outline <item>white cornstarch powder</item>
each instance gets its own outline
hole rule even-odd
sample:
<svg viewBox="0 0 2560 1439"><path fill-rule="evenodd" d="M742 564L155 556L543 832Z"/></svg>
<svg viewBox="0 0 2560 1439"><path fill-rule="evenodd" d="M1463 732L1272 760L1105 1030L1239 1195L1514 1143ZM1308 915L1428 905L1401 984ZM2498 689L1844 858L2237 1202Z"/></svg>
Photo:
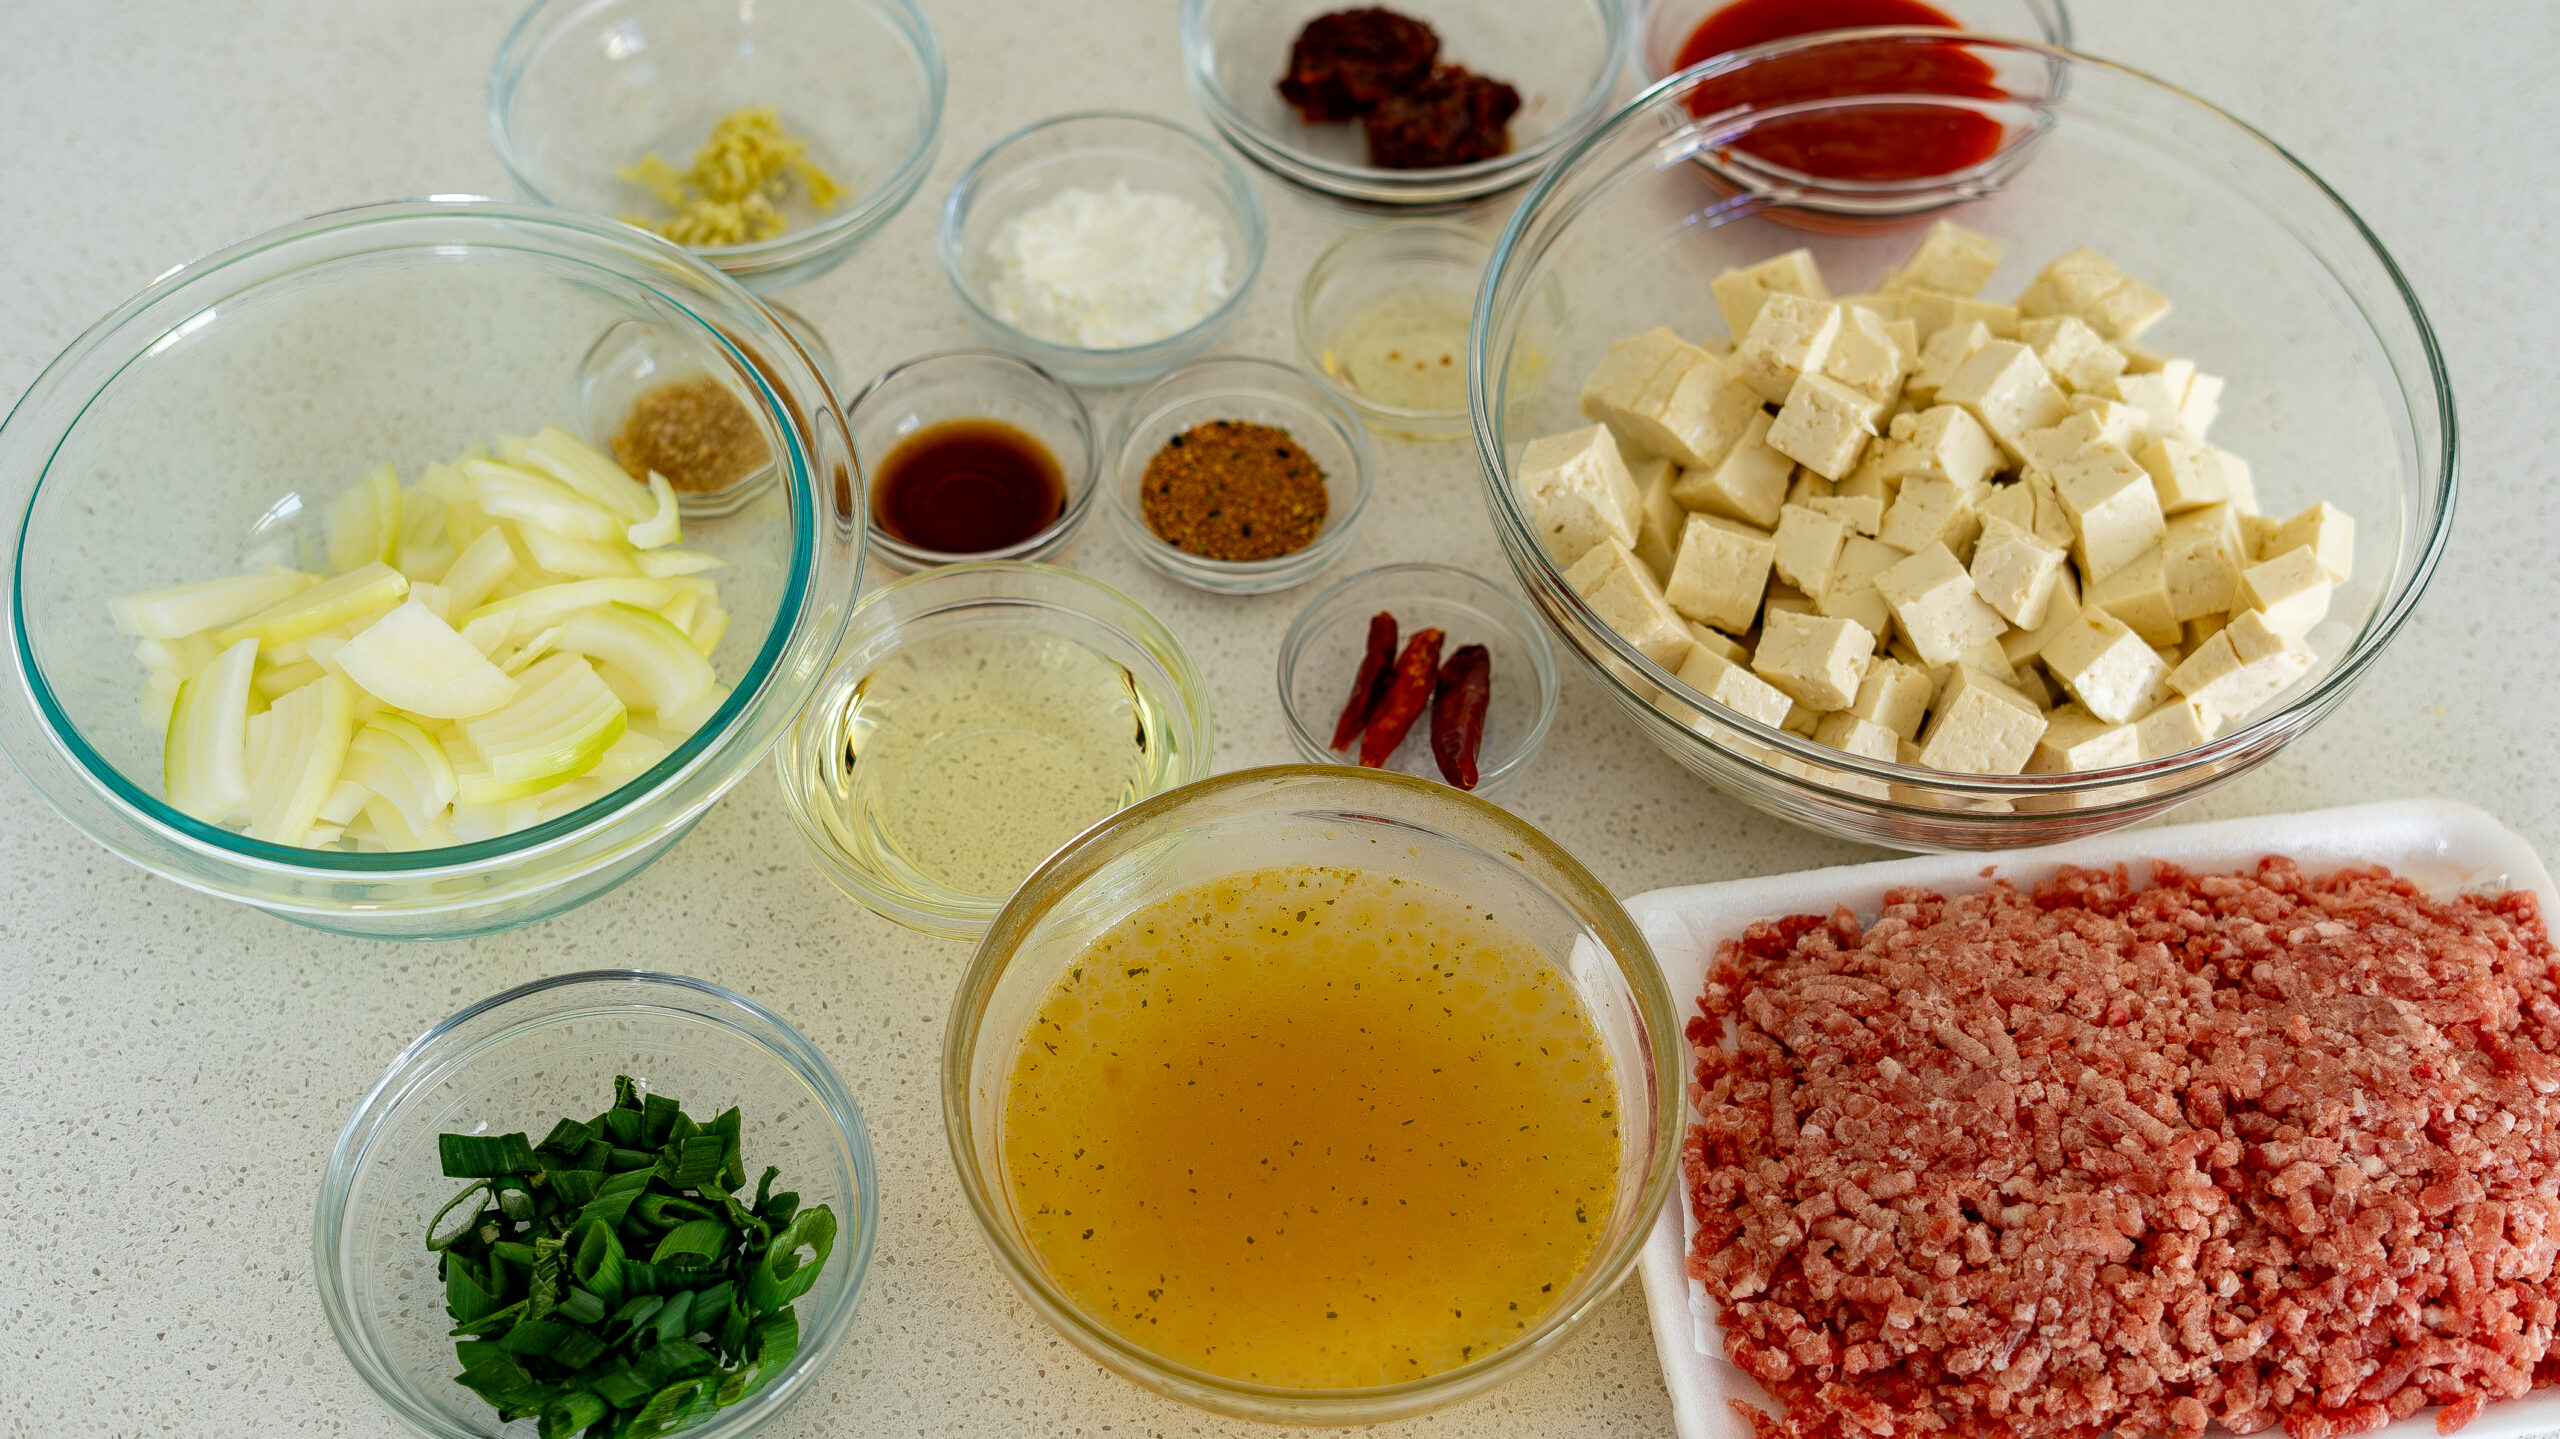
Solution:
<svg viewBox="0 0 2560 1439"><path fill-rule="evenodd" d="M991 309L1004 323L1051 343L1088 349L1123 349L1164 339L1202 320L1233 292L1227 247L1218 223L1199 207L1173 194L1133 190L1117 181L1104 191L1073 187L1011 219L993 239L989 253L998 271L991 287Z"/></svg>

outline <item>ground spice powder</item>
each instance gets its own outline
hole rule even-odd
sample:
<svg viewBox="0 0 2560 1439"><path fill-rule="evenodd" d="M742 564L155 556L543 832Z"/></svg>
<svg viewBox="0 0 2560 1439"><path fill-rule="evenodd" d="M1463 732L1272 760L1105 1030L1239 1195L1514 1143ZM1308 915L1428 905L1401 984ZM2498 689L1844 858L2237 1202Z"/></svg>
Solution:
<svg viewBox="0 0 2560 1439"><path fill-rule="evenodd" d="M656 470L679 492L698 494L716 492L748 476L769 461L769 446L744 405L720 382L707 376L663 384L639 396L611 445L621 467L639 479Z"/></svg>
<svg viewBox="0 0 2560 1439"><path fill-rule="evenodd" d="M1327 517L1329 501L1321 468L1285 430L1241 421L1223 420L1207 422L1170 438L1149 463L1142 481L1142 512L1152 532L1183 551L1222 561L1264 560L1290 554L1313 542Z"/></svg>

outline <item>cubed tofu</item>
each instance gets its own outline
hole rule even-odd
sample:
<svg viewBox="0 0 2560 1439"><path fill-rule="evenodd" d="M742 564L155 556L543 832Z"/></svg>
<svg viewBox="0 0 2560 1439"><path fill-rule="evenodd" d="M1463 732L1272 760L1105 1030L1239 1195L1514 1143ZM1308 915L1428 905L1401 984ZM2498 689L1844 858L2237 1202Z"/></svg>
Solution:
<svg viewBox="0 0 2560 1439"><path fill-rule="evenodd" d="M1749 420L1743 433L1728 453L1716 466L1685 470L1673 485L1673 497L1683 508L1743 521L1766 528L1777 523L1795 463L1765 444L1772 420L1764 411Z"/></svg>
<svg viewBox="0 0 2560 1439"><path fill-rule="evenodd" d="M1931 476L1956 484L1971 499L1978 498L1990 475L2002 466L2002 451L1972 413L1955 405L1939 405L1892 419L1888 427L1886 442L1877 446L1875 476L1896 485L1915 475Z"/></svg>
<svg viewBox="0 0 2560 1439"><path fill-rule="evenodd" d="M1615 540L1604 540L1563 573L1565 581L1601 621L1659 666L1676 671L1694 646L1682 617L1667 603L1663 589L1629 548Z"/></svg>
<svg viewBox="0 0 2560 1439"><path fill-rule="evenodd" d="M1901 736L1889 728L1845 711L1824 715L1812 737L1819 743L1853 754L1887 763L1897 762Z"/></svg>
<svg viewBox="0 0 2560 1439"><path fill-rule="evenodd" d="M1887 545L1914 554L1939 544L1960 556L1968 553L1981 526L1981 517L1968 500L1966 492L1950 481L1926 476L1913 476L1902 483L1893 505L1887 509L1877 537Z"/></svg>
<svg viewBox="0 0 2560 1439"><path fill-rule="evenodd" d="M1820 374L1839 331L1843 312L1837 304L1781 293L1769 295L1736 350L1735 365L1745 383L1771 404L1783 403L1799 378Z"/></svg>
<svg viewBox="0 0 2560 1439"><path fill-rule="evenodd" d="M2325 502L2316 503L2286 520L2272 531L2258 557L2269 558L2297 548L2307 548L2333 583L2344 583L2350 578L2353 566L2354 531L2352 517Z"/></svg>
<svg viewBox="0 0 2560 1439"><path fill-rule="evenodd" d="M2226 612L2195 617L2182 623L2183 638L2181 648L2182 655L2192 656L2209 639L2227 626L2230 617Z"/></svg>
<svg viewBox="0 0 2560 1439"><path fill-rule="evenodd" d="M2015 342L1994 340L1965 361L1936 392L1936 403L1962 405L2011 455L2024 456L2021 443L2029 432L2057 424L2071 413L2068 400L2030 348Z"/></svg>
<svg viewBox="0 0 2560 1439"><path fill-rule="evenodd" d="M2048 723L2040 709L2016 691L1961 664L1952 671L1937 697L1935 715L1921 744L1920 761L1925 766L1949 771L2013 775L2023 771Z"/></svg>
<svg viewBox="0 0 2560 1439"><path fill-rule="evenodd" d="M1757 617L1776 551L1771 535L1755 528L1713 516L1692 513L1685 523L1671 578L1663 588L1670 605L1678 614L1737 634L1749 628Z"/></svg>
<svg viewBox="0 0 2560 1439"><path fill-rule="evenodd" d="M1643 397L1656 375L1675 358L1696 350L1667 328L1657 328L1614 342L1584 381L1579 396L1581 408L1590 419L1611 425L1623 442L1632 442L1632 433L1621 417Z"/></svg>
<svg viewBox="0 0 2560 1439"><path fill-rule="evenodd" d="M2213 423L2218 416L2226 382L2222 377L2198 372L2190 381L2179 408L2180 430L2184 438L2196 443L2204 442Z"/></svg>
<svg viewBox="0 0 2560 1439"><path fill-rule="evenodd" d="M1805 506L1789 505L1782 510L1781 519L1773 535L1773 565L1776 575L1816 602L1828 591L1833 569L1849 531L1837 518Z"/></svg>
<svg viewBox="0 0 2560 1439"><path fill-rule="evenodd" d="M2243 570L2233 608L2259 610L2268 628L2300 639L2326 617L2334 584L2310 546L2299 546L2277 554Z"/></svg>
<svg viewBox="0 0 2560 1439"><path fill-rule="evenodd" d="M2201 746L2213 737L2216 721L2189 698L2176 697L2163 702L2133 723L2140 758L2145 761L2165 759Z"/></svg>
<svg viewBox="0 0 2560 1439"><path fill-rule="evenodd" d="M1763 597L1761 609L1761 622L1764 628L1770 615L1781 612L1810 616L1819 614L1819 607L1811 597L1773 577L1769 583Z"/></svg>
<svg viewBox="0 0 2560 1439"><path fill-rule="evenodd" d="M1672 487L1680 469L1667 457L1649 456L1629 462L1628 469L1640 492L1639 533L1633 550L1659 580L1667 580L1676 552L1679 536L1688 513L1672 497Z"/></svg>
<svg viewBox="0 0 2560 1439"><path fill-rule="evenodd" d="M2269 547L2283 523L2279 518L2256 513L2234 502L2233 508L2240 511L2240 521L2244 542L2253 560L2266 558L2280 552Z"/></svg>
<svg viewBox="0 0 2560 1439"><path fill-rule="evenodd" d="M2153 289L2125 275L2111 260L2086 248L2066 254L2046 266L2016 302L2022 317L2075 315L2087 322L2104 340L2134 339L2169 312L2170 302Z"/></svg>
<svg viewBox="0 0 2560 1439"><path fill-rule="evenodd" d="M1766 445L1826 479L1837 480L1850 474L1876 430L1882 411L1872 398L1825 375L1811 374L1798 377L1765 438Z"/></svg>
<svg viewBox="0 0 2560 1439"><path fill-rule="evenodd" d="M1833 484L1834 498L1873 500L1879 522L1884 508L1889 506L1898 489L1899 479L1886 477L1880 469L1879 458L1891 447L1888 440L1869 446L1867 456L1850 476Z"/></svg>
<svg viewBox="0 0 2560 1439"><path fill-rule="evenodd" d="M2155 437L2148 412L2103 395L2091 394L2074 394L2071 400L2074 413L2087 415L2096 424L2098 437L2130 453L2137 453Z"/></svg>
<svg viewBox="0 0 2560 1439"><path fill-rule="evenodd" d="M2066 549L2074 547L2077 541L2077 528L2061 500L2049 475L2030 469L2022 475L2021 482L2027 486L2035 502L2034 532L2045 542Z"/></svg>
<svg viewBox="0 0 2560 1439"><path fill-rule="evenodd" d="M2081 607L2082 597L2075 570L2066 564L2058 574L2047 607L2043 623L2033 630L2012 629L2002 635L1998 643L2004 655L2014 666L2023 666L2038 658L2044 646L2067 628Z"/></svg>
<svg viewBox="0 0 2560 1439"><path fill-rule="evenodd" d="M1710 287L1729 334L1737 339L1748 334L1766 298L1773 293L1785 293L1821 302L1831 297L1810 250L1799 248L1743 269L1730 269L1717 276Z"/></svg>
<svg viewBox="0 0 2560 1439"><path fill-rule="evenodd" d="M2014 338L2021 318L2014 306L1980 299L1915 288L1903 290L1903 316L1913 321L1925 344L1927 337L1943 329L1979 323L1996 339Z"/></svg>
<svg viewBox="0 0 2560 1439"><path fill-rule="evenodd" d="M1530 441L1519 462L1519 481L1550 557L1559 565L1570 565L1604 540L1630 548L1638 538L1642 498L1607 426L1598 424Z"/></svg>
<svg viewBox="0 0 2560 1439"><path fill-rule="evenodd" d="M2020 442L2024 468L2051 474L2078 456L2085 449L2103 441L2098 422L2094 417L2075 410L2053 425L2028 433Z"/></svg>
<svg viewBox="0 0 2560 1439"><path fill-rule="evenodd" d="M2162 543L2166 533L2165 520L2149 474L2120 449L2094 443L2050 473L2054 489L2074 529L2074 553L2085 581L2093 584Z"/></svg>
<svg viewBox="0 0 2560 1439"><path fill-rule="evenodd" d="M2032 534L2034 529L2035 503L2033 489L2021 480L1991 486L1980 499L1977 508L1986 527L1992 519L2002 520Z"/></svg>
<svg viewBox="0 0 2560 1439"><path fill-rule="evenodd" d="M1750 420L1761 414L1757 395L1741 382L1732 365L1696 347L1684 347L1650 381L1644 391L1611 422L1645 451L1670 457L1684 467L1706 467L1720 460L1746 432Z"/></svg>
<svg viewBox="0 0 2560 1439"><path fill-rule="evenodd" d="M2152 477L2162 510L2170 515L2230 501L2223 453L2215 448L2172 437L2154 440L2133 453L2138 462Z"/></svg>
<svg viewBox="0 0 2560 1439"><path fill-rule="evenodd" d="M2109 723L2127 723L2149 708L2152 695L2165 678L2169 668L2156 651L2128 626L2093 603L2083 605L2070 623L2043 645L2039 657L2048 673L2091 714Z"/></svg>
<svg viewBox="0 0 2560 1439"><path fill-rule="evenodd" d="M1743 664L1705 646L1694 647L1675 678L1709 700L1720 703L1752 719L1773 726L1782 725L1795 703L1787 695L1756 676Z"/></svg>
<svg viewBox="0 0 2560 1439"><path fill-rule="evenodd" d="M1937 392L1960 367L1994 340L1989 328L1978 320L1959 325L1950 324L1926 334L1920 345L1912 374L1907 377L1905 393L1922 402L1934 402Z"/></svg>
<svg viewBox="0 0 2560 1439"><path fill-rule="evenodd" d="M1903 311L1902 296L1897 292L1881 289L1831 297L1844 308L1852 306L1869 310L1889 322L1899 319Z"/></svg>
<svg viewBox="0 0 2560 1439"><path fill-rule="evenodd" d="M2129 371L2119 376L2110 387L2111 397L2144 413L2148 431L2155 436L2185 438L2180 411L2193 373L2190 362L2175 360L2166 369L2146 372Z"/></svg>
<svg viewBox="0 0 2560 1439"><path fill-rule="evenodd" d="M1987 642L1996 642L2008 626L1975 590L1970 576L1946 545L1933 545L1891 566L1876 578L1875 586L1893 612L1897 626L1926 665L1934 667L1955 662L1968 651Z"/></svg>
<svg viewBox="0 0 2560 1439"><path fill-rule="evenodd" d="M2309 672L2315 659L2295 638L2271 629L2255 611L2243 611L2196 647L2167 675L2167 685L2221 721L2235 720L2248 715Z"/></svg>
<svg viewBox="0 0 2560 1439"><path fill-rule="evenodd" d="M1906 552L1863 536L1846 536L1840 553L1834 564L1826 593L1816 601L1822 614L1854 620L1877 636L1886 635L1892 624L1892 612L1875 585L1879 575L1906 556Z"/></svg>
<svg viewBox="0 0 2560 1439"><path fill-rule="evenodd" d="M1748 666L1749 652L1738 640L1710 627L1694 621L1686 621L1686 626L1695 644L1708 649L1737 664Z"/></svg>
<svg viewBox="0 0 2560 1439"><path fill-rule="evenodd" d="M2051 374L2064 388L2075 393L2104 394L2126 366L2126 358L2077 315L2054 315L2021 321L2017 339L2032 348Z"/></svg>
<svg viewBox="0 0 2560 1439"><path fill-rule="evenodd" d="M1989 237L1942 220L1933 224L1909 259L1886 275L1878 287L1884 290L1923 289L1966 298L1976 295L1996 272L2004 255L2003 245Z"/></svg>
<svg viewBox="0 0 2560 1439"><path fill-rule="evenodd" d="M1882 499L1866 495L1849 496L1836 493L1830 496L1816 496L1805 500L1805 506L1840 523L1845 532L1874 537L1879 533L1886 504Z"/></svg>
<svg viewBox="0 0 2560 1439"><path fill-rule="evenodd" d="M2237 514L2226 504L2212 504L2169 517L2162 549L2164 577L2171 609L2180 623L2232 609L2240 575L2249 561Z"/></svg>
<svg viewBox="0 0 2560 1439"><path fill-rule="evenodd" d="M2217 449L2216 453L2227 498L2225 502L2245 518L2256 515L2259 510L2250 466L2243 458L2229 451Z"/></svg>
<svg viewBox="0 0 2560 1439"><path fill-rule="evenodd" d="M2026 773L2076 773L2134 764L2142 758L2137 733L2131 724L2112 724L2098 719L2076 705L2065 705L2050 712L2048 723L2027 766Z"/></svg>
<svg viewBox="0 0 2560 1439"><path fill-rule="evenodd" d="M1875 649L1875 636L1854 621L1772 607L1767 613L1759 642L1752 658L1752 668L1760 677L1802 703L1823 712L1841 710L1852 702Z"/></svg>
<svg viewBox="0 0 2560 1439"><path fill-rule="evenodd" d="M1846 712L1885 727L1903 739L1915 739L1935 695L1935 684L1924 669L1882 655L1871 662Z"/></svg>
<svg viewBox="0 0 2560 1439"><path fill-rule="evenodd" d="M2156 546L2086 587L2086 603L2101 607L2155 647L2173 647L2180 643L2183 633L2168 592L2163 551Z"/></svg>
<svg viewBox="0 0 2560 1439"><path fill-rule="evenodd" d="M2041 625L2067 557L2063 550L2040 541L2029 528L2001 518L1986 518L1973 548L1969 570L1978 594L2010 624L2030 631Z"/></svg>
<svg viewBox="0 0 2560 1439"><path fill-rule="evenodd" d="M1784 729L1809 739L1817 733L1821 719L1825 717L1826 712L1798 701L1791 701L1787 716L1781 723Z"/></svg>
<svg viewBox="0 0 2560 1439"><path fill-rule="evenodd" d="M1830 497L1836 493L1835 483L1799 466L1795 472L1786 496L1786 504L1809 508L1813 499Z"/></svg>
<svg viewBox="0 0 2560 1439"><path fill-rule="evenodd" d="M1857 305L1842 305L1839 327L1822 366L1822 373L1879 403L1888 403L1899 395L1904 379L1917 357L1898 344L1887 318Z"/></svg>

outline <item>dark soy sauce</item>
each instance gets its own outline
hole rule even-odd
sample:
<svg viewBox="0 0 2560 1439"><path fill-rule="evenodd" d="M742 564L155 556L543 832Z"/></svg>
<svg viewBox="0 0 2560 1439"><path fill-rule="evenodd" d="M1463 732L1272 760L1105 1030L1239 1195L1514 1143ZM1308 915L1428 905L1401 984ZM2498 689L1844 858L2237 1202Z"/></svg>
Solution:
<svg viewBox="0 0 2560 1439"><path fill-rule="evenodd" d="M907 544L943 553L974 554L1007 548L1029 539L1061 516L1067 494L1058 460L1037 439L1013 426L987 419L961 419L931 425L903 439L883 461L871 488L874 519L886 533Z"/></svg>

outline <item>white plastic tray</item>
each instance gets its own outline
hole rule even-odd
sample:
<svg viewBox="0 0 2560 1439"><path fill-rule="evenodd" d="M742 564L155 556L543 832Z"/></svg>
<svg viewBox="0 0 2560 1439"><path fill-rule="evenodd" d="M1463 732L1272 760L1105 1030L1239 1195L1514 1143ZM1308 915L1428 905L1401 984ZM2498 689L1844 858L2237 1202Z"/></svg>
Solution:
<svg viewBox="0 0 2560 1439"><path fill-rule="evenodd" d="M2353 863L2380 863L2435 893L2474 887L2530 888L2540 893L2546 918L2560 914L2560 897L2539 857L2523 839L2480 810L2449 801L2423 799L2115 834L2046 849L1936 856L1652 891L1625 902L1654 949L1684 1021L1691 1016L1716 944L1757 920L1827 911L1841 903L1870 918L1891 888L1916 884L1948 892L1979 889L1987 870L2023 885L2040 881L2064 865L2131 865L2137 883L2148 879L2147 860L2167 859L2194 870L2239 868L2267 854L2289 854L2313 872ZM1683 1185L1658 1217L1639 1266L1679 1439L1750 1439L1751 1429L1725 1402L1735 1398L1775 1411L1775 1403L1759 1383L1725 1359L1710 1300L1684 1270L1691 1224ZM2463 1439L2506 1439L2560 1431L2560 1387L2491 1404L2463 1431ZM2380 1439L2433 1439L2432 1410L2378 1431Z"/></svg>

